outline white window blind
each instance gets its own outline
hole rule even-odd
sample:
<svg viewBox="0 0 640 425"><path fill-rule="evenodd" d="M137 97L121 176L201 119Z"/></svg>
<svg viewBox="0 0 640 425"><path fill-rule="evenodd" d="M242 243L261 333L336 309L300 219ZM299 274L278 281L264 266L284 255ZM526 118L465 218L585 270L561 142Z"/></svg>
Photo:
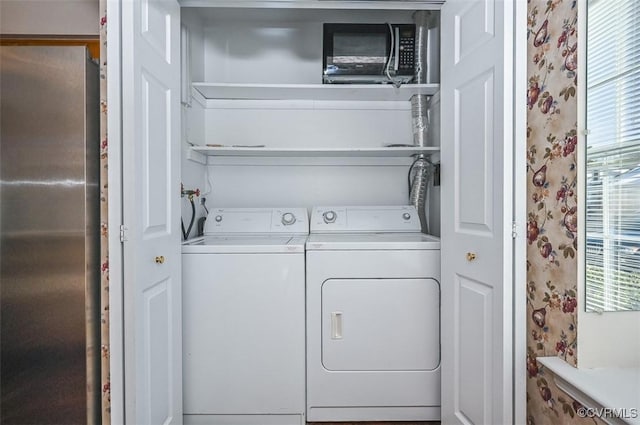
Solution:
<svg viewBox="0 0 640 425"><path fill-rule="evenodd" d="M586 188L586 311L640 310L640 0L590 0L588 4L587 43L587 118Z"/></svg>

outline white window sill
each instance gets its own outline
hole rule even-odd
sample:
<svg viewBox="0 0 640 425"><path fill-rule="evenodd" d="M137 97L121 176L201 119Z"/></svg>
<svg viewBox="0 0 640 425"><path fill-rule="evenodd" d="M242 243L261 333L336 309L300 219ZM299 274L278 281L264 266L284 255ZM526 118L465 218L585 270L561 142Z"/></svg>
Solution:
<svg viewBox="0 0 640 425"><path fill-rule="evenodd" d="M555 382L558 387L584 406L589 414L597 416L607 424L629 424L640 425L640 368L605 368L583 369L575 368L563 360L557 357L538 357L537 361L553 373Z"/></svg>

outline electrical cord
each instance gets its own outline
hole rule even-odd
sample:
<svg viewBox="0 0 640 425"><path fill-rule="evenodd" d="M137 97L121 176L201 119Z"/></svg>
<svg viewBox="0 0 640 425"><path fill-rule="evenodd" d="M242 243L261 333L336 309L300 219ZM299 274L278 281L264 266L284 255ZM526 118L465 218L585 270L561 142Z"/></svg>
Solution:
<svg viewBox="0 0 640 425"><path fill-rule="evenodd" d="M192 208L192 214L191 218L190 223L187 230L185 231L184 223L182 219L181 220L181 227L184 240L187 240L190 233L192 229L195 219L196 211L195 207L195 203L193 199L193 196L189 196L189 200Z"/></svg>
<svg viewBox="0 0 640 425"><path fill-rule="evenodd" d="M395 39L393 28L391 24L387 23L388 29L389 27L390 38L390 42L389 55L385 69L387 78L392 82L395 83L393 79L390 74L390 65L394 54L395 46L395 42L394 37Z"/></svg>
<svg viewBox="0 0 640 425"><path fill-rule="evenodd" d="M205 211L208 216L209 212L209 211L206 205L206 198L202 197L201 200L201 204Z"/></svg>
<svg viewBox="0 0 640 425"><path fill-rule="evenodd" d="M385 68L385 72L386 76L391 83L397 88L401 86L403 82L401 78L395 79L391 76L390 71L390 66L395 54L397 56L400 52L396 52L395 45L395 34L392 26L390 23L386 23L389 29L390 36L390 40L389 57L386 64ZM404 82L409 82L412 80L410 79Z"/></svg>
<svg viewBox="0 0 640 425"><path fill-rule="evenodd" d="M205 167L205 186L204 190L202 194L203 197L206 197L212 190L213 189L209 172L209 167Z"/></svg>

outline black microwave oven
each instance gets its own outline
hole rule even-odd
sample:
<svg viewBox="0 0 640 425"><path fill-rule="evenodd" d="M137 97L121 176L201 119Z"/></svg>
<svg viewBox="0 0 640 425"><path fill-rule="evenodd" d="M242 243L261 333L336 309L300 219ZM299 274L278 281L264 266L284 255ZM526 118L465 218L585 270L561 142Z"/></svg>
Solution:
<svg viewBox="0 0 640 425"><path fill-rule="evenodd" d="M415 38L416 30L414 24L369 24L325 23L323 29L323 84L360 83L364 84L373 83L382 84L386 83L401 84L410 82L413 78L415 73Z"/></svg>

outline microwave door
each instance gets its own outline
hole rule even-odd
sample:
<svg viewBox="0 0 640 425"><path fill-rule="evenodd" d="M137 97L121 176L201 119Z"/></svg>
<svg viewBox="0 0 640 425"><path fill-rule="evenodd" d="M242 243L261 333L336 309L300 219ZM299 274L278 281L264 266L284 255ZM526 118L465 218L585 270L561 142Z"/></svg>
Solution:
<svg viewBox="0 0 640 425"><path fill-rule="evenodd" d="M388 29L385 24L325 24L324 51L324 76L384 76L389 55L390 38Z"/></svg>

